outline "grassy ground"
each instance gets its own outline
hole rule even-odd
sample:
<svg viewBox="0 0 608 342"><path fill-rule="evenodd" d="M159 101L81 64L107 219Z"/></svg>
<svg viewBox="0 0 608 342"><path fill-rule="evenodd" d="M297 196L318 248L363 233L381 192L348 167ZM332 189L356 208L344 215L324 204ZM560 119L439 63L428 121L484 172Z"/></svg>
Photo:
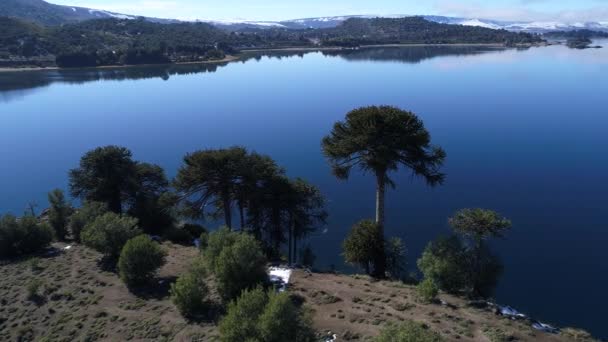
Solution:
<svg viewBox="0 0 608 342"><path fill-rule="evenodd" d="M60 252L54 255L14 261L0 265L0 341L216 341L218 336L216 320L189 322L182 318L170 301L168 293L169 284L185 271L198 252L195 248L165 243L161 246L168 252L167 264L161 269L156 285L144 292L131 293L112 270L104 270L99 254L85 247L77 245L68 250L61 250L65 245L55 245ZM551 335L535 331L526 324L501 318L486 310L470 308L465 300L445 295L440 296L449 306L437 304L421 304L416 299L413 287L391 282L376 282L366 277L325 274L311 274L301 270L293 273L291 292L312 309L316 329L322 333L329 331L338 335L340 340L367 340L376 335L385 324L409 319L425 323L432 329L440 333L449 341L584 341L588 338L581 331L567 331L568 335Z"/></svg>

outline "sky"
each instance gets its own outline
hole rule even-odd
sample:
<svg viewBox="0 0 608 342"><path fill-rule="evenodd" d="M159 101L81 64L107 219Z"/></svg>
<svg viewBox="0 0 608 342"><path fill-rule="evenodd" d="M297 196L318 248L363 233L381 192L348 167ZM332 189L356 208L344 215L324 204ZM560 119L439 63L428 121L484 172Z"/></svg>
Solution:
<svg viewBox="0 0 608 342"><path fill-rule="evenodd" d="M270 20L274 21L313 17L365 14L387 15L392 14L431 15L440 15L488 19L526 21L557 21L573 23L589 21L608 22L608 0L460 0L454 1L442 0L278 0L109 0L47 0L52 3L100 9L127 14L187 20Z"/></svg>

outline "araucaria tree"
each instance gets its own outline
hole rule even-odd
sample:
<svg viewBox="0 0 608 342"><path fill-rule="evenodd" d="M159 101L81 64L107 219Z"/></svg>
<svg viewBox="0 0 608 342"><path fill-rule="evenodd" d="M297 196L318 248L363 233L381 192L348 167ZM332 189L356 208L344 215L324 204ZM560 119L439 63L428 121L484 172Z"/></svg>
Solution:
<svg viewBox="0 0 608 342"><path fill-rule="evenodd" d="M336 123L331 133L322 140L322 149L332 167L334 175L340 179L347 179L352 168L357 166L365 172L371 172L376 178L376 222L380 228L379 233L384 237L385 193L387 185L394 187L394 183L389 177L389 173L397 171L402 167L411 170L415 176L420 176L432 187L443 183L445 176L440 170L446 155L442 148L431 145L431 137L423 123L414 113L389 106L374 106L355 109L347 114L345 121ZM374 275L384 278L386 267L385 253L383 245L374 264Z"/></svg>
<svg viewBox="0 0 608 342"><path fill-rule="evenodd" d="M208 150L198 151L184 156L184 164L179 170L174 183L176 189L180 192L181 198L185 200L193 215L204 215L204 211L207 205L212 205L224 214L226 227L232 228L232 218L231 205L238 185L242 183L243 178L242 165L247 156L247 151L241 147L233 147L228 149Z"/></svg>
<svg viewBox="0 0 608 342"><path fill-rule="evenodd" d="M131 151L123 147L113 146L107 146L95 149L85 154L81 159L79 168L71 170L69 174L70 182L70 188L72 196L86 200L107 203L109 209L116 213L121 213L123 209L123 205L130 195L136 188L136 164L132 159Z"/></svg>
<svg viewBox="0 0 608 342"><path fill-rule="evenodd" d="M484 247L484 241L490 238L497 237L502 237L505 232L511 228L511 222L494 211L476 208L474 209L464 209L457 212L453 217L448 220L455 232L469 239L472 245L471 250L470 272L472 292L473 296L486 296L488 290L485 288L493 288L492 283L496 282L501 266L494 256Z"/></svg>

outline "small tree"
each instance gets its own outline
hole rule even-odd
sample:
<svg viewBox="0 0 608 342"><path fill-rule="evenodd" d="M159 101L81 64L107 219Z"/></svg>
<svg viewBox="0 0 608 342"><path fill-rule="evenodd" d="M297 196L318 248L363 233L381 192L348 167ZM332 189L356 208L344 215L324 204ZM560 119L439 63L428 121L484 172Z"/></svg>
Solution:
<svg viewBox="0 0 608 342"><path fill-rule="evenodd" d="M484 289L487 285L488 279L483 279L489 275L484 273L484 270L492 270L493 275L489 278L497 281L496 275L501 273L501 268L496 263L496 258L485 258L491 261L484 263L484 241L493 237L502 237L507 230L511 227L511 222L494 211L476 208L477 209L464 209L457 212L453 217L449 219L449 223L455 231L471 241L472 246L470 258L470 273L472 281L472 295L477 296L484 296ZM487 256L492 253L485 253Z"/></svg>
<svg viewBox="0 0 608 342"><path fill-rule="evenodd" d="M31 215L27 215L18 219L14 216L10 215L0 216L0 257L10 257L37 252L46 247L52 242L53 236L52 228L47 223L39 223L37 219Z"/></svg>
<svg viewBox="0 0 608 342"><path fill-rule="evenodd" d="M406 250L405 246L403 242L400 238L389 238L385 244L386 256L387 260L386 261L387 271L393 279L400 279L404 278L404 274L406 270Z"/></svg>
<svg viewBox="0 0 608 342"><path fill-rule="evenodd" d="M230 229L226 227L222 227L216 231L209 234L207 242L207 246L204 250L204 255L210 269L213 270L215 269L216 262L224 248L228 247L233 245L237 239L239 234L230 230Z"/></svg>
<svg viewBox="0 0 608 342"><path fill-rule="evenodd" d="M204 300L208 292L208 289L201 277L193 272L189 272L177 278L179 279L175 283L171 285L170 292L172 301L176 306L182 315L186 317L191 317L197 314L204 306Z"/></svg>
<svg viewBox="0 0 608 342"><path fill-rule="evenodd" d="M158 244L154 242L146 235L141 235L127 241L121 252L118 264L119 272L121 279L129 286L138 286L143 285L152 279L158 270L165 262L166 253L160 248Z"/></svg>
<svg viewBox="0 0 608 342"><path fill-rule="evenodd" d="M468 269L468 257L466 249L461 242L455 235L449 238L442 237L429 243L424 250L421 257L417 261L418 267L423 274L425 279L431 279L441 289L447 292L454 294L466 289L469 280Z"/></svg>
<svg viewBox="0 0 608 342"><path fill-rule="evenodd" d="M365 220L354 225L350 233L344 241L343 244L343 252L346 262L352 264L361 266L365 270L368 275L372 273L371 265L372 267L378 259L378 253L384 254L384 243L382 233L378 225L370 220Z"/></svg>
<svg viewBox="0 0 608 342"><path fill-rule="evenodd" d="M258 329L258 319L264 311L268 299L266 293L261 287L249 290L244 290L240 296L228 305L227 314L220 322L219 326L220 334L220 338L222 342L253 341L262 341L261 335Z"/></svg>
<svg viewBox="0 0 608 342"><path fill-rule="evenodd" d="M70 218L69 226L71 231L72 237L75 241L80 242L81 238L80 236L82 231L87 224L92 222L98 217L108 212L106 204L98 202L85 202L82 207L75 212Z"/></svg>
<svg viewBox="0 0 608 342"><path fill-rule="evenodd" d="M142 233L137 226L137 219L126 216L122 216L114 213L106 213L85 226L85 228L81 235L82 241L84 244L102 253L107 257L115 260L119 255L124 245L132 238Z"/></svg>
<svg viewBox="0 0 608 342"><path fill-rule="evenodd" d="M311 328L311 322L309 318L302 310L294 305L287 293L274 293L266 294L260 286L255 289L243 291L240 297L229 304L227 314L220 323L220 340L225 342L248 341L283 342L283 341L308 342L314 341L314 333Z"/></svg>
<svg viewBox="0 0 608 342"><path fill-rule="evenodd" d="M268 277L266 271L266 259L258 242L250 235L241 233L237 235L236 239L232 245L223 248L216 262L214 271L218 284L218 290L224 299L232 299L237 297L243 290L253 288L257 286L268 282Z"/></svg>
<svg viewBox="0 0 608 342"><path fill-rule="evenodd" d="M433 280L428 277L418 284L416 289L419 299L426 303L430 303L436 300L439 290L437 286Z"/></svg>
<svg viewBox="0 0 608 342"><path fill-rule="evenodd" d="M407 321L398 325L389 325L383 329L379 337L374 340L376 342L439 342L443 341L440 335L434 332L429 330L427 326L411 321Z"/></svg>
<svg viewBox="0 0 608 342"><path fill-rule="evenodd" d="M65 240L67 233L67 229L68 221L71 210L70 206L66 201L63 191L59 189L56 189L48 194L48 200L50 204L49 217L49 222L51 226L54 230L56 238L61 241Z"/></svg>

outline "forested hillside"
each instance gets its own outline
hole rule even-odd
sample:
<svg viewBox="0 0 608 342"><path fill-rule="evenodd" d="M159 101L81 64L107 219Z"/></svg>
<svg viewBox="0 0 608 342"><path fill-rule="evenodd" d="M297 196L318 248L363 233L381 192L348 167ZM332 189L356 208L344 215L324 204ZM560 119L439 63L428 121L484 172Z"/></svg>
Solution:
<svg viewBox="0 0 608 342"><path fill-rule="evenodd" d="M6 64L54 60L59 67L77 67L111 65L166 63L175 62L191 62L222 59L228 54L234 54L241 50L253 48L261 49L291 47L342 46L354 47L372 44L442 44L465 43L500 44L509 45L538 43L542 39L536 35L475 27L432 23L420 17L395 19L350 19L337 28L296 30L280 28L268 29L244 29L237 31L226 31L205 23L156 23L145 19L127 20L113 18L92 20L58 26L44 26L12 18L0 18L0 64Z"/></svg>

